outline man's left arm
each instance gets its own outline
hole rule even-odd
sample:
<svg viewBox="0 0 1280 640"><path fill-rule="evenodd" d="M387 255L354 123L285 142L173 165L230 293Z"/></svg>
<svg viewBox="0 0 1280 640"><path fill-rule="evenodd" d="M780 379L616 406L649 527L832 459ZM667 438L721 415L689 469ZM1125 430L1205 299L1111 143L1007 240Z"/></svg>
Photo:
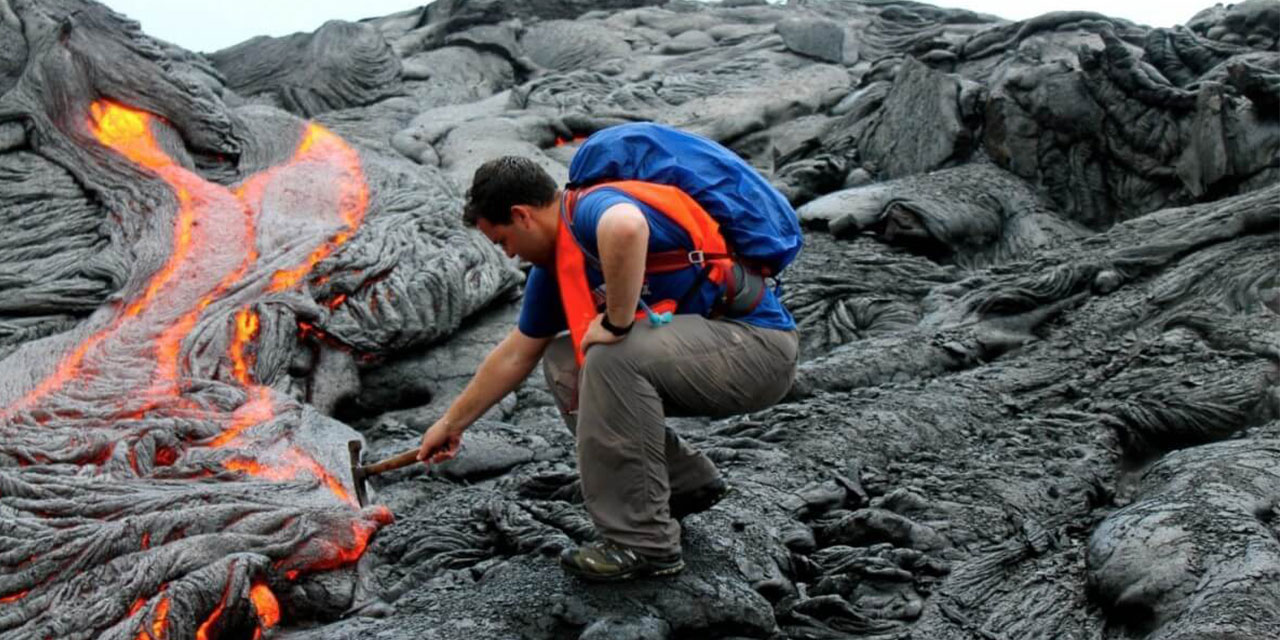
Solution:
<svg viewBox="0 0 1280 640"><path fill-rule="evenodd" d="M643 283L650 231L647 219L635 204L621 203L608 208L599 220L596 231L597 247L606 288L606 311L610 324L616 327L629 327L633 322ZM617 336L600 325L603 315L594 320L583 338L583 349L594 343L610 343L620 341L624 336Z"/></svg>

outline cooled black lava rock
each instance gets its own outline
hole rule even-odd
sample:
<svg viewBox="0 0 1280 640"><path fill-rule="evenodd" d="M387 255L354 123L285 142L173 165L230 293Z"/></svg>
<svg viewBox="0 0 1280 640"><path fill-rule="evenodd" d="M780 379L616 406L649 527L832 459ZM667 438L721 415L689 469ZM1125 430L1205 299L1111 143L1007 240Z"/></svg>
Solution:
<svg viewBox="0 0 1280 640"><path fill-rule="evenodd" d="M282 638L1046 638L1273 638L1280 634L1280 485L1276 484L1280 369L1280 2L1257 0L1205 9L1174 29L1154 29L1090 12L1062 11L1019 22L899 0L761 3L439 0L421 8L281 38L257 38L204 57L146 37L134 23L89 0L13 0L0 11L0 638L247 637L282 620ZM554 556L596 534L582 506L572 438L537 374L468 432L460 459L430 470L417 466L369 480L370 496L388 509L352 506L346 441L363 437L369 459L412 448L514 321L522 271L458 216L474 168L499 154L527 154L563 182L577 142L601 127L652 119L709 136L742 154L794 202L807 229L807 248L782 277L782 294L800 326L803 356L795 388L780 405L745 417L671 422L718 463L735 492L713 510L684 519L685 574L598 588L563 575Z"/></svg>

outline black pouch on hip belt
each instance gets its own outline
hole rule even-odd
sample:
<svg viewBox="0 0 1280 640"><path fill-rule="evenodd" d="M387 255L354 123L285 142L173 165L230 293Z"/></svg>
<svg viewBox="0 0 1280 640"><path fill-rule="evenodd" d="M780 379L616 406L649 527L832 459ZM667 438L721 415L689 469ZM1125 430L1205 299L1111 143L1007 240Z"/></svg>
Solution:
<svg viewBox="0 0 1280 640"><path fill-rule="evenodd" d="M716 307L720 315L727 317L738 317L750 314L759 304L765 295L766 289L765 277L758 271L735 260L724 290L717 302Z"/></svg>

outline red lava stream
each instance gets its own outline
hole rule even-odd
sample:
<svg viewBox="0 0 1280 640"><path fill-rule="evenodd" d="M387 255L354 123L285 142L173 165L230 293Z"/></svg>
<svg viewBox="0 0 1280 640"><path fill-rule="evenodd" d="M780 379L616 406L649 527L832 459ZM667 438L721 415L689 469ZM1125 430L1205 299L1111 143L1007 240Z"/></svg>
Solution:
<svg viewBox="0 0 1280 640"><path fill-rule="evenodd" d="M369 202L368 189L357 153L336 135L315 124L306 125L293 156L283 164L258 173L233 190L208 181L177 163L158 144L152 129L155 116L106 100L92 104L89 130L99 142L159 177L171 188L179 208L173 219L170 250L143 286L135 286L93 333L60 359L52 371L12 405L0 408L0 423L12 416L25 416L32 428L60 416L59 407L98 401L117 402L121 409L118 419L140 419L157 406L183 406L183 342L214 304L236 291L238 301L295 288L314 266L347 241L361 225ZM251 307L241 306L227 321L234 332L227 355L230 381L243 389L248 399L233 411L200 416L221 426L221 433L204 441L185 442L183 451L164 450L155 454L158 462L171 464L190 448L228 448L223 467L274 482L312 480L342 503L333 508L351 510L351 530L337 531L323 545L328 554L286 574L295 578L300 570L325 570L353 562L362 554L372 533L391 518L385 510L373 516L359 514L351 494L337 477L297 445L259 460L264 453L249 436L254 427L276 416L272 390L253 379L254 352L260 321ZM264 195L275 181L299 175L298 171L316 171L329 191L312 200L336 209L297 214L326 216L338 230L306 247L292 247L289 255L306 253L303 260L267 271L258 254L258 225ZM149 599L157 603L136 626L138 640L166 638L170 601L164 586ZM280 606L265 582L255 582L249 595L257 614L258 634L280 622ZM227 594L199 627L197 637L206 639L222 614ZM104 396L100 379L109 372L114 401ZM18 602L29 593L0 594L0 603ZM98 464L112 453L109 449L77 464ZM140 599L130 616L143 606ZM135 472L139 467L129 451ZM226 315L226 302L218 313Z"/></svg>

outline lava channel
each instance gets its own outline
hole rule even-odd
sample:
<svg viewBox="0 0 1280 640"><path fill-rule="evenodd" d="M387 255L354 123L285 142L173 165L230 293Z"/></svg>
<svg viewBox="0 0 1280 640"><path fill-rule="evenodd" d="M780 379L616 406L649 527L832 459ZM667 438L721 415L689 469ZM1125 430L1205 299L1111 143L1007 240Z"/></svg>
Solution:
<svg viewBox="0 0 1280 640"><path fill-rule="evenodd" d="M358 509L351 492L312 449L334 444L308 441L294 433L308 411L254 376L260 300L296 289L309 272L357 233L369 203L368 189L357 153L336 135L315 124L304 125L293 157L230 188L204 180L165 152L153 132L165 122L145 112L104 100L91 104L88 130L99 143L155 176L170 190L177 209L170 228L152 227L136 245L138 272L121 288L122 297L98 310L84 324L91 332L40 372L21 396L0 407L0 457L17 463L0 466L0 499L9 520L0 535L0 638L23 637L215 638L220 629L255 628L258 635L280 622L281 609L265 578L292 580L307 572L330 570L356 561L374 532L391 520L386 508ZM306 191L287 215L322 217L324 233L294 234L287 243L263 243L259 224L274 222L263 205L271 193ZM226 354L189 353L188 339L196 327L221 322L228 330ZM193 358L225 359L227 373L214 381L190 376ZM119 214L162 217L159 211L132 211ZM85 615L85 602L96 602L93 616ZM280 249L260 257L262 245ZM168 251L156 251L157 237Z"/></svg>

